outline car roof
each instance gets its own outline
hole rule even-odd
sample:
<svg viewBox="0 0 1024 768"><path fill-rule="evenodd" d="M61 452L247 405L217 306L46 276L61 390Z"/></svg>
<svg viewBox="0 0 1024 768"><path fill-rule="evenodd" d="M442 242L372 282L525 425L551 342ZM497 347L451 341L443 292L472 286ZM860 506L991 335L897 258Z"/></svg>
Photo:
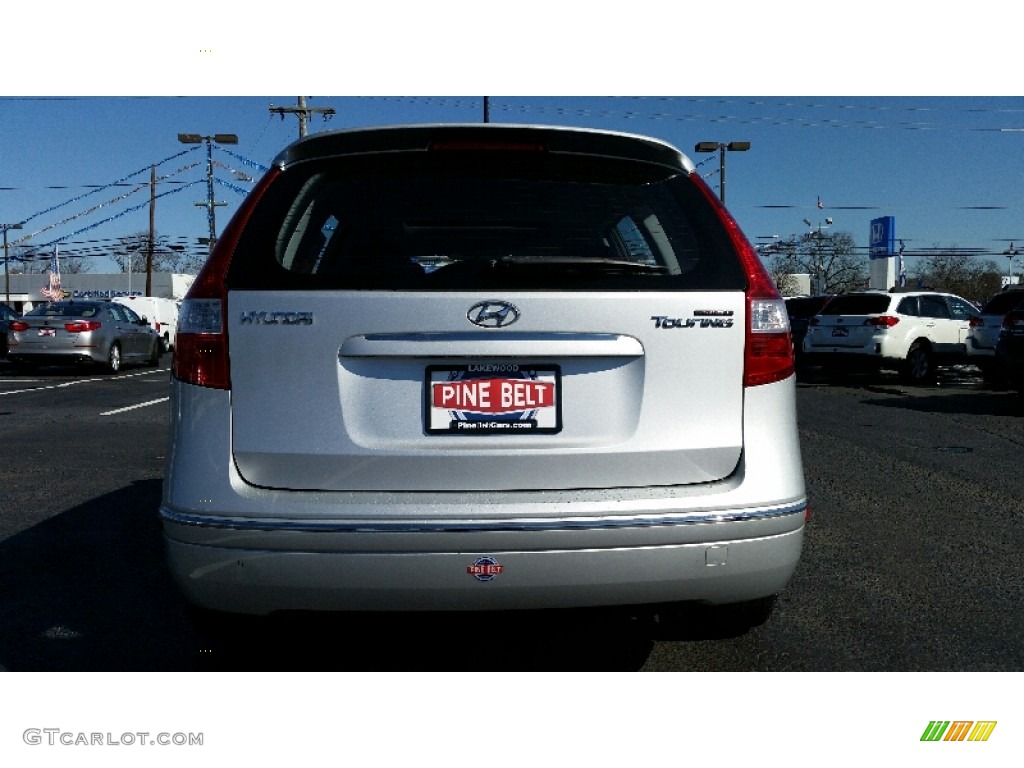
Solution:
<svg viewBox="0 0 1024 768"><path fill-rule="evenodd" d="M298 140L281 151L274 160L274 165L283 168L308 160L372 153L401 151L424 152L441 142L463 142L470 148L486 149L495 142L517 142L542 146L544 152L591 155L650 163L691 174L696 167L688 157L666 142L642 135L593 129L552 126L511 124L454 123L383 126L320 132Z"/></svg>

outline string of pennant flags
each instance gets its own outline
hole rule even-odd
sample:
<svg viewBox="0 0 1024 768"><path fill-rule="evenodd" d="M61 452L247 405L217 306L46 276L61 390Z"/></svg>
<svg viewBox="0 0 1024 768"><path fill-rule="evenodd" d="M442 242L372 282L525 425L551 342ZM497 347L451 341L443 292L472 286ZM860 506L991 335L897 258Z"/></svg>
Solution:
<svg viewBox="0 0 1024 768"><path fill-rule="evenodd" d="M150 171L151 165L127 175L113 182L99 186L84 193L58 204L31 214L20 222L24 224L46 214L54 211L107 189L120 185L141 174ZM158 166L183 155L196 150L194 146L153 164ZM15 244L32 236L27 235L10 244Z"/></svg>
<svg viewBox="0 0 1024 768"><path fill-rule="evenodd" d="M135 179L140 175L196 151L200 147L190 147L157 162L57 204L39 210L24 218L22 224L36 220L56 211L112 188L132 183L131 189L52 223L34 228L26 234L10 242L9 246L24 245L28 241L35 241L43 234L124 202L140 191L151 187L151 181ZM37 243L40 249L53 249L49 272L51 276L43 294L47 297L61 297L58 246L84 233L115 221L145 208L154 200L178 193L205 182L205 178L192 181L180 182L180 186L156 194L142 203L128 207L102 219L76 229L44 243ZM258 171L269 170L266 166L218 146L218 151L224 152L245 167ZM166 182L174 177L205 164L202 160L183 165L157 178L156 182ZM215 160L216 165L232 173L239 182L252 184L256 180L251 174ZM219 178L214 178L215 182L243 196L247 195L249 190L242 186ZM20 260L16 255L11 260Z"/></svg>

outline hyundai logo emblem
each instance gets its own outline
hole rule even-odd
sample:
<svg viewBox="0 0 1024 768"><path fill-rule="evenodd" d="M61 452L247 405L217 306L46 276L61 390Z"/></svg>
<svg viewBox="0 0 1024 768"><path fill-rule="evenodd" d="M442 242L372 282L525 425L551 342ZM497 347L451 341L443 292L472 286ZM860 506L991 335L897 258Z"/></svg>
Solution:
<svg viewBox="0 0 1024 768"><path fill-rule="evenodd" d="M498 328L510 325L517 321L519 317L519 311L514 305L503 301L482 301L473 305L467 312L467 318L476 325L488 328Z"/></svg>

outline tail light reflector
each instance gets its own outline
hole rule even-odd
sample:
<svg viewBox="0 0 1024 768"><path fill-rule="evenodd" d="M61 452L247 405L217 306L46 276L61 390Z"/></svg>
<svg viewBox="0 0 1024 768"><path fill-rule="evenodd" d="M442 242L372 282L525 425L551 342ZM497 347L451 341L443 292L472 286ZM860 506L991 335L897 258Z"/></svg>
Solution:
<svg viewBox="0 0 1024 768"><path fill-rule="evenodd" d="M88 320L86 321L74 321L65 323L64 326L65 330L72 333L78 333L91 331L99 329L101 326L101 321Z"/></svg>
<svg viewBox="0 0 1024 768"><path fill-rule="evenodd" d="M863 324L878 327L890 328L899 323L899 318L894 316L883 315L878 317L868 318Z"/></svg>
<svg viewBox="0 0 1024 768"><path fill-rule="evenodd" d="M1011 330L1019 326L1024 326L1024 312L1014 310L1005 315L1001 325L1001 328L1005 330ZM13 322L11 326L13 329Z"/></svg>

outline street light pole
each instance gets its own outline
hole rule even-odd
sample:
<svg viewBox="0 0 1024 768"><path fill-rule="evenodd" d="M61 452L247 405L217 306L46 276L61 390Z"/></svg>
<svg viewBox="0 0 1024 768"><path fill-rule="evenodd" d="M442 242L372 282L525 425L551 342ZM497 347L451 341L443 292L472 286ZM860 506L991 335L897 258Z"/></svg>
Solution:
<svg viewBox="0 0 1024 768"><path fill-rule="evenodd" d="M699 153L708 153L718 150L720 154L719 176L720 174L719 194L721 202L725 204L725 197L726 151L746 151L750 149L750 142L732 142L724 143L703 141L705 142L698 142L695 146L695 151Z"/></svg>
<svg viewBox="0 0 1024 768"><path fill-rule="evenodd" d="M209 235L209 250L211 255L216 240L215 209L216 205L226 205L214 202L214 184L212 150L213 143L222 144L238 144L238 137L234 134L225 134L203 135L178 133L179 142L187 144L199 144L205 142L207 149L207 201L195 205L206 207L208 211Z"/></svg>
<svg viewBox="0 0 1024 768"><path fill-rule="evenodd" d="M1009 260L1007 278L1007 284L1008 286L1012 284L1012 272L1013 258L1021 252L1019 248L1014 247L1014 243L1011 242L1009 248L1004 251L1004 255L1007 255Z"/></svg>
<svg viewBox="0 0 1024 768"><path fill-rule="evenodd" d="M3 232L4 263L6 304L10 307L10 288L9 279L8 256L8 230L13 229L23 229L21 222L16 224L0 224Z"/></svg>

